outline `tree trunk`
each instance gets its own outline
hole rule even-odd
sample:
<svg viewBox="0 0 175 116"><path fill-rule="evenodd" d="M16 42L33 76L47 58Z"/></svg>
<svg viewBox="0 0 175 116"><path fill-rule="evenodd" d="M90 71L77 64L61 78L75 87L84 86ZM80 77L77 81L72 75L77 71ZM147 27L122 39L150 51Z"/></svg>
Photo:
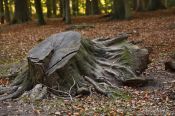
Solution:
<svg viewBox="0 0 175 116"><path fill-rule="evenodd" d="M70 0L65 0L65 22L66 24L70 24L71 23L71 19L70 6Z"/></svg>
<svg viewBox="0 0 175 116"><path fill-rule="evenodd" d="M136 6L136 10L139 11L145 11L146 7L145 0L137 0Z"/></svg>
<svg viewBox="0 0 175 116"><path fill-rule="evenodd" d="M15 12L14 17L12 23L21 23L26 22L30 20L30 17L28 5L27 2L28 4L27 0L15 0Z"/></svg>
<svg viewBox="0 0 175 116"><path fill-rule="evenodd" d="M79 4L78 6L79 2L78 0L73 0L72 3L72 14L73 16L77 16L79 13Z"/></svg>
<svg viewBox="0 0 175 116"><path fill-rule="evenodd" d="M47 17L50 18L51 18L52 14L51 9L51 0L46 0L47 13Z"/></svg>
<svg viewBox="0 0 175 116"><path fill-rule="evenodd" d="M92 2L92 14L95 15L101 14L101 12L99 6L99 0L94 0L90 1Z"/></svg>
<svg viewBox="0 0 175 116"><path fill-rule="evenodd" d="M133 10L136 10L137 8L137 4L138 0L133 0Z"/></svg>
<svg viewBox="0 0 175 116"><path fill-rule="evenodd" d="M5 16L6 22L10 23L9 22L11 21L10 17L10 13L8 5L8 0L4 0L5 10Z"/></svg>
<svg viewBox="0 0 175 116"><path fill-rule="evenodd" d="M59 13L62 18L64 13L63 12L64 7L63 9L63 2L62 1L64 0L59 0Z"/></svg>
<svg viewBox="0 0 175 116"><path fill-rule="evenodd" d="M52 13L54 16L55 18L57 15L57 11L56 13L57 9L57 5L56 7L57 3L57 1L56 0L52 0L52 9L53 13Z"/></svg>
<svg viewBox="0 0 175 116"><path fill-rule="evenodd" d="M163 6L166 8L168 8L168 0L163 0Z"/></svg>
<svg viewBox="0 0 175 116"><path fill-rule="evenodd" d="M113 0L113 4L112 17L114 19L127 19L131 18L131 9L129 3L129 1L127 0Z"/></svg>
<svg viewBox="0 0 175 116"><path fill-rule="evenodd" d="M32 15L32 4L31 0L27 0L29 8L29 14L31 18Z"/></svg>
<svg viewBox="0 0 175 116"><path fill-rule="evenodd" d="M66 2L65 4L66 1L65 0L61 0L62 8L62 13L63 21L65 21L66 17Z"/></svg>
<svg viewBox="0 0 175 116"><path fill-rule="evenodd" d="M148 10L155 10L165 8L161 1L162 0L149 0L148 6Z"/></svg>
<svg viewBox="0 0 175 116"><path fill-rule="evenodd" d="M9 6L10 16L12 20L12 14L14 14L13 8L14 4L14 1L9 0Z"/></svg>
<svg viewBox="0 0 175 116"><path fill-rule="evenodd" d="M76 94L80 94L84 90L88 91L90 86L92 85L96 91L102 94L106 95L110 95L117 90L117 86L122 85L139 86L144 84L148 81L139 75L147 68L149 54L146 49L140 49L136 46L126 41L128 36L126 34L122 34L114 38L110 39L97 39L92 41L82 38L78 32L69 31L53 35L39 44L29 51L28 58L28 67L24 68L11 85L10 89L7 89L11 94L7 96L1 96L0 100L19 97L25 90L32 89L36 84L40 83L46 86L55 94L62 96L75 96ZM2 94L6 92L2 90L0 93Z"/></svg>
<svg viewBox="0 0 175 116"><path fill-rule="evenodd" d="M91 14L91 1L90 0L86 0L86 14L87 16Z"/></svg>
<svg viewBox="0 0 175 116"><path fill-rule="evenodd" d="M42 9L41 0L34 0L35 4L36 13L38 18L38 24L43 25L45 24L45 22Z"/></svg>
<svg viewBox="0 0 175 116"><path fill-rule="evenodd" d="M3 0L0 0L0 23L3 24L4 24L4 9Z"/></svg>

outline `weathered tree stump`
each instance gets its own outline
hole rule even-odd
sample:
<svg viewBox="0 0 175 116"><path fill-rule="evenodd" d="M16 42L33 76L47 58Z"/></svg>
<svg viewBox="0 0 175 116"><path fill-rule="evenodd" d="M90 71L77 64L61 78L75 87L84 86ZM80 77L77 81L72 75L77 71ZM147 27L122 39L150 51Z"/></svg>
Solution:
<svg viewBox="0 0 175 116"><path fill-rule="evenodd" d="M28 62L28 66L17 76L9 88L3 88L0 93L3 94L8 91L9 95L1 95L0 101L1 100L12 98L17 98L27 90L31 90L36 84L42 84L48 87L48 90L52 92L57 95L64 96L73 96L77 94L81 94L84 92L89 93L89 88L93 87L96 91L105 95L108 95L116 89L118 85L124 85L137 86L145 84L148 81L139 75L147 68L149 54L147 50L138 48L137 46L127 42L128 34L122 34L118 36L111 39L96 39L92 41L87 39L83 39L78 32L69 31L53 35L46 39L30 50L27 58Z"/></svg>

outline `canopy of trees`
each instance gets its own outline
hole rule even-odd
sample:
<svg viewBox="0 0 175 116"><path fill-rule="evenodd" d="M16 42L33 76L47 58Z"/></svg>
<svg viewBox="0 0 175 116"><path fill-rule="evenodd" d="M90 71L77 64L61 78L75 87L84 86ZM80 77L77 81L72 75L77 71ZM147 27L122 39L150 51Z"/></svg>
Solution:
<svg viewBox="0 0 175 116"><path fill-rule="evenodd" d="M71 23L71 16L90 15L109 14L110 18L115 19L127 19L132 17L132 11L136 10L139 11L144 11L155 10L170 7L174 5L175 5L174 1L172 0L21 0L0 0L0 20L1 24L6 23L4 22L11 23L21 23L26 22L30 20L36 15L39 24L45 24L44 16L45 17L49 18L58 17L62 17L66 24L67 23Z"/></svg>

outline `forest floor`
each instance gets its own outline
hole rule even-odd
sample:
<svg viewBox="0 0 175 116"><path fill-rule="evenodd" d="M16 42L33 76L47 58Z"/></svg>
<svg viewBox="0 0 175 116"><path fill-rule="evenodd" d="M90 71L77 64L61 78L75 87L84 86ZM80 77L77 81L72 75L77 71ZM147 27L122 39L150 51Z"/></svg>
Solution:
<svg viewBox="0 0 175 116"><path fill-rule="evenodd" d="M51 97L47 99L40 101L31 102L27 100L20 101L16 100L12 100L6 101L0 103L0 116L4 115L32 115L79 115L117 115L115 114L126 115L134 114L141 115L175 115L175 96L172 90L175 89L172 82L175 80L175 74L165 71L164 62L166 62L175 51L175 9L170 10L164 10L149 12L135 13L132 20L127 20L121 21L117 20L113 21L109 21L105 18L101 16L77 17L73 18L73 25L80 25L84 24L89 25L94 25L90 28L80 29L74 29L81 33L85 37L91 39L96 38L107 37L111 37L116 35L120 33L131 32L133 33L129 35L129 40L138 41L142 41L138 45L141 47L147 47L151 52L150 58L151 62L148 67L144 74L147 78L153 78L158 82L153 85L149 85L146 87L140 88L120 87L124 90L130 95L125 97L108 98L95 93L91 96L79 98L74 98L73 101L55 98ZM64 31L68 29L72 25L65 25L61 19L49 19L46 26L38 26L35 22L31 22L23 24L11 25L0 25L0 67L24 59L30 49L35 45L52 34ZM5 80L2 78L0 78L0 84L7 84L9 80ZM5 71L0 69L1 76Z"/></svg>

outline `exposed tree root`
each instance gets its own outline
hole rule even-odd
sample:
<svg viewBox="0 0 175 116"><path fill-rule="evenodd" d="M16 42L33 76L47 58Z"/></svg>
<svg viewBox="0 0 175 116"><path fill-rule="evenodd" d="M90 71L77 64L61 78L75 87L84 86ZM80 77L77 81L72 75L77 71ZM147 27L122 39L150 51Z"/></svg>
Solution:
<svg viewBox="0 0 175 116"><path fill-rule="evenodd" d="M49 91L56 95L64 97L69 97L72 101L72 97L78 94L84 94L88 95L92 93L90 88L93 87L97 92L107 96L111 93L115 92L116 89L118 89L118 83L135 86L144 84L148 81L136 75L136 71L140 73L147 67L148 61L148 52L144 49L140 49L132 44L127 42L127 34L122 34L114 38L110 39L98 39L91 41L86 39L82 39L79 33L75 32L65 32L63 33L57 34L50 37L42 42L37 46L30 51L28 57L28 66L23 69L12 83L9 88L3 88L0 92L0 101L7 99L16 98L23 94L26 91L32 89L36 85L40 83L48 88ZM6 97L6 93L8 94Z"/></svg>
<svg viewBox="0 0 175 116"><path fill-rule="evenodd" d="M10 86L8 88L10 89L4 90L1 95L0 98L0 101L8 99L12 99L17 98L20 96L26 91L32 88L33 85L32 84L28 77L28 71L25 71L23 72L17 77L16 78ZM2 95L2 94L6 94L4 95Z"/></svg>
<svg viewBox="0 0 175 116"><path fill-rule="evenodd" d="M89 82L89 83L93 85L96 91L102 94L107 95L107 92L105 91L101 88L99 86L94 80L86 76L84 76L85 80Z"/></svg>

